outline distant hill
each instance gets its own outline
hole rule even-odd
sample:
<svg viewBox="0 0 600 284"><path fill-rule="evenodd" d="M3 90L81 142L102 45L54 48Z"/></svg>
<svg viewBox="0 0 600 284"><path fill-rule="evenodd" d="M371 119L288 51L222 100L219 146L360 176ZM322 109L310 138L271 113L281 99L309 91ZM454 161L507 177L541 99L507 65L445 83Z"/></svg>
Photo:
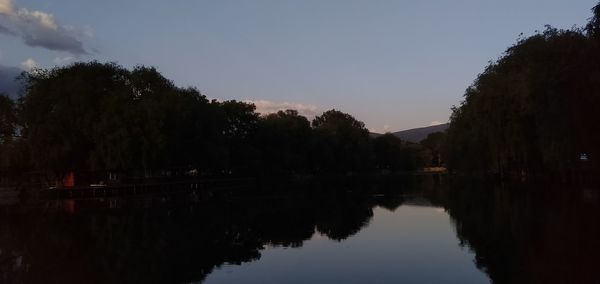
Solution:
<svg viewBox="0 0 600 284"><path fill-rule="evenodd" d="M412 143L417 143L426 138L430 133L441 132L445 131L449 126L449 123L443 124L425 127L417 128L406 130L391 133L395 136L405 141L414 142ZM376 133L370 133L370 136L373 138L380 136L382 134Z"/></svg>

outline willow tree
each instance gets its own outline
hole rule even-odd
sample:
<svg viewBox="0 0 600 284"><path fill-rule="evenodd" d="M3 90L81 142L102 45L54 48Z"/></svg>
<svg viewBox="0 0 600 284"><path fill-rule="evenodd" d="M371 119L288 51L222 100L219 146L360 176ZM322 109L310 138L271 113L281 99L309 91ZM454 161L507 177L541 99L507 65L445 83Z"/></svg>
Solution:
<svg viewBox="0 0 600 284"><path fill-rule="evenodd" d="M594 9L595 15L586 29L560 30L547 26L545 30L529 37L523 38L507 50L503 56L490 64L467 90L460 106L453 109L447 140L448 165L455 170L495 173L502 175L548 175L557 174L565 178L576 172L600 168L600 142L596 115L600 105L600 50L597 40L598 15L600 10L597 5ZM580 161L583 155L589 157L588 161Z"/></svg>
<svg viewBox="0 0 600 284"><path fill-rule="evenodd" d="M22 123L23 142L27 144L36 169L48 170L59 174L74 170L114 170L144 172L185 167L190 168L205 167L218 158L209 156L210 146L219 144L218 140L224 130L224 116L218 115L218 105L210 102L194 88L178 88L153 68L142 66L129 70L112 63L88 62L47 70L36 70L25 77L25 91L19 103L19 116Z"/></svg>

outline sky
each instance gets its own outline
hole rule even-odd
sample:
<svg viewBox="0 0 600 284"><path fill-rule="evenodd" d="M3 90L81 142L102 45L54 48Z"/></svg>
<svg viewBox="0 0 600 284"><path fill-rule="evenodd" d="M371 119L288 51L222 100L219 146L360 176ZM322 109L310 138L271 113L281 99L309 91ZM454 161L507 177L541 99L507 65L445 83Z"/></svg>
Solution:
<svg viewBox="0 0 600 284"><path fill-rule="evenodd" d="M451 107L460 103L465 90L490 61L498 58L522 34L531 35L548 24L558 28L583 27L591 15L591 9L598 0L502 0L408 0L404 1L368 0L199 0L177 1L151 0L128 1L116 0L0 0L0 89L8 74L37 67L44 68L67 65L76 61L116 62L128 68L138 65L153 66L180 87L194 86L209 98L222 100L233 99L255 102L260 113L293 108L310 117L333 108L352 114L374 132L395 131L447 122Z"/></svg>

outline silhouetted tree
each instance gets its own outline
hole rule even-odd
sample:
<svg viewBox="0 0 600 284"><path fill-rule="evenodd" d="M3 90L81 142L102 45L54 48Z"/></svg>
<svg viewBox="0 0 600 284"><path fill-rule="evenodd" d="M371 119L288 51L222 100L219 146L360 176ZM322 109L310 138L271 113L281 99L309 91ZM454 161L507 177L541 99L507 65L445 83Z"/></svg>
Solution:
<svg viewBox="0 0 600 284"><path fill-rule="evenodd" d="M445 141L445 132L434 132L436 133L431 133L424 139L419 143L428 148L431 152L432 158L431 165L436 166L441 166L443 162L443 158L442 154L443 148Z"/></svg>
<svg viewBox="0 0 600 284"><path fill-rule="evenodd" d="M338 172L362 170L369 167L369 132L365 127L364 123L357 120L350 115L334 109L325 112L321 115L316 117L312 122L314 130L314 138L312 156L315 167L317 171L331 171Z"/></svg>
<svg viewBox="0 0 600 284"><path fill-rule="evenodd" d="M225 121L223 133L225 136L227 148L227 155L228 167L236 173L247 172L255 172L260 164L260 154L256 146L255 141L259 120L259 114L255 112L256 107L252 104L233 100L221 102L219 105L225 117Z"/></svg>
<svg viewBox="0 0 600 284"><path fill-rule="evenodd" d="M30 148L35 165L41 169L48 169L60 172L76 169L89 169L96 165L98 159L94 154L97 139L102 139L113 131L103 131L99 134L97 124L105 110L101 107L105 100L109 100L114 97L131 95L126 70L115 64L103 64L92 62L74 64L67 68L58 68L50 70L38 70L26 76L26 95L21 98L21 110L20 114L23 124L23 135Z"/></svg>
<svg viewBox="0 0 600 284"><path fill-rule="evenodd" d="M105 169L137 171L147 174L152 171L172 168L208 166L208 161L218 159L211 156L212 148L224 134L225 116L220 116L219 104L211 103L195 89L178 88L153 68L141 66L129 71L115 64L89 63L76 63L71 66L49 70L39 70L26 76L26 94L21 98L19 115L23 122L23 138L28 145L36 168L60 173L71 170L86 170Z"/></svg>
<svg viewBox="0 0 600 284"><path fill-rule="evenodd" d="M21 138L3 146L5 152L11 152L11 159L24 161L19 166L22 170L27 161L32 161L31 169L41 170L58 178L70 171L115 171L129 173L134 176L179 175L194 169L202 175L226 174L293 173L326 172L341 173L372 170L372 152L368 132L363 123L348 114L335 110L330 110L315 118L311 125L307 119L293 110L282 111L262 117L257 113L253 104L239 101L210 101L195 88L179 88L152 67L140 66L128 70L114 63L82 62L48 70L39 69L22 76L24 91L17 105L5 98L1 99L2 115L0 140L4 145L13 137L18 123ZM415 169L423 163L419 145L405 144L394 162L401 164L393 169ZM17 167L17 163L2 162L7 167Z"/></svg>
<svg viewBox="0 0 600 284"><path fill-rule="evenodd" d="M281 170L290 172L299 171L306 171L308 168L308 161L307 157L310 149L311 130L310 123L306 117L300 116L296 110L286 110L264 116L260 118L257 137L257 144L261 149L263 165L265 168Z"/></svg>
<svg viewBox="0 0 600 284"><path fill-rule="evenodd" d="M0 144L8 143L13 140L15 134L17 123L17 116L15 104L10 98L2 93L0 93Z"/></svg>
<svg viewBox="0 0 600 284"><path fill-rule="evenodd" d="M430 151L421 145L403 141L389 132L376 138L372 141L376 168L384 170L399 171L413 171L421 168L428 164L431 160L431 156Z"/></svg>
<svg viewBox="0 0 600 284"><path fill-rule="evenodd" d="M594 17L590 18L588 23L586 26L586 30L588 34L591 38L600 39L600 3L597 4L597 5L592 8L593 16Z"/></svg>
<svg viewBox="0 0 600 284"><path fill-rule="evenodd" d="M0 171L9 169L13 164L15 141L15 137L17 126L17 112L15 104L9 97L1 93L0 94Z"/></svg>
<svg viewBox="0 0 600 284"><path fill-rule="evenodd" d="M404 142L389 132L385 134L380 136L373 139L373 150L375 158L375 164L378 169L392 170L396 170L405 169L404 160L404 153L403 149L405 146L405 142Z"/></svg>
<svg viewBox="0 0 600 284"><path fill-rule="evenodd" d="M598 24L598 5L594 9L595 14L587 28L589 38L580 30L559 30L549 27L533 36L521 39L498 60L491 63L466 92L464 100L460 106L453 109L447 140L448 165L453 169L472 172L495 173L501 176L515 176L540 175L561 177L565 179L589 170L600 171L600 138L595 117L600 106L600 47L594 38ZM588 156L588 161L580 161L581 154Z"/></svg>

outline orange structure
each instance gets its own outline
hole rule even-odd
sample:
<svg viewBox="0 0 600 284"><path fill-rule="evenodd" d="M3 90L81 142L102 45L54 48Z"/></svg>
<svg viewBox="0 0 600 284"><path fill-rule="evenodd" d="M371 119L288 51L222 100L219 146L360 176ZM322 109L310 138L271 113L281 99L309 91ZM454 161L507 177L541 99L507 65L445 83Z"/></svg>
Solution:
<svg viewBox="0 0 600 284"><path fill-rule="evenodd" d="M75 186L75 177L73 172L69 172L64 176L63 181L63 187L71 188Z"/></svg>

